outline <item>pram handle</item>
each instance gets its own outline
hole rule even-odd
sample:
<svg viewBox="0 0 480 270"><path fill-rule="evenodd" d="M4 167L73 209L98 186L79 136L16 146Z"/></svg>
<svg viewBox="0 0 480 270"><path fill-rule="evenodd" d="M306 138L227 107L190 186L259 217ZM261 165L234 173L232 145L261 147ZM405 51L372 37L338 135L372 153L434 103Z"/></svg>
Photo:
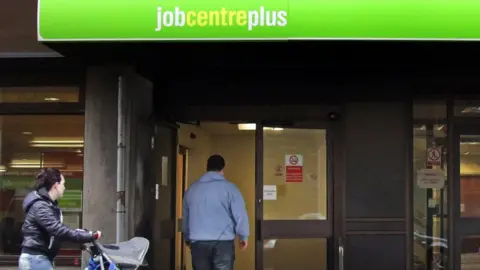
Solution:
<svg viewBox="0 0 480 270"><path fill-rule="evenodd" d="M83 228L84 229L79 229L77 230L81 230L89 232L94 236L94 239L92 241L88 242L94 246L98 247L98 239L99 239L101 235L101 231L93 231ZM91 252L86 245L86 243L82 243L84 244L81 244L81 249L82 251L86 251L90 253L92 253ZM99 234L99 238L97 239L95 239L95 234L97 233Z"/></svg>

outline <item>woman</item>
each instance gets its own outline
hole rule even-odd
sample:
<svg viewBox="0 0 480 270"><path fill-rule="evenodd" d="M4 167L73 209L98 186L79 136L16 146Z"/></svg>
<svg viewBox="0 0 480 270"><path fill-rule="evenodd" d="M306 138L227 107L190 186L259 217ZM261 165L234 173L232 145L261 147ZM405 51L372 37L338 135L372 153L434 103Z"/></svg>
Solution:
<svg viewBox="0 0 480 270"><path fill-rule="evenodd" d="M75 230L68 227L62 223L63 219L62 214L58 206L57 200L63 196L65 189L65 178L57 169L51 168L45 168L37 175L36 180L35 190L28 194L23 202L23 209L25 213L25 221L22 227L23 238L21 255L19 259L19 270L53 270L53 260L56 256L60 248L60 241L68 241L80 243L87 243L100 238L101 232L94 233L79 229Z"/></svg>

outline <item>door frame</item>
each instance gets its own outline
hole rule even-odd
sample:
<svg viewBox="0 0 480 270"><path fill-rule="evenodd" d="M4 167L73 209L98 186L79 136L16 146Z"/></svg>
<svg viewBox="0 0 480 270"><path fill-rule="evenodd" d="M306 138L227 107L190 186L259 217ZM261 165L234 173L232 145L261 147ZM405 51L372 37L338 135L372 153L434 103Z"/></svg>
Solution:
<svg viewBox="0 0 480 270"><path fill-rule="evenodd" d="M183 162L182 171L181 187L182 191L181 200L182 202L186 190L187 170L188 152L188 148L185 147L181 145L178 145L178 149L177 154L182 155L182 164ZM181 242L180 261L180 266L182 270L186 270L185 260L185 256L186 246L184 240L183 234L181 234L180 238ZM181 228L181 218L180 220L177 216L177 221L179 224L179 228ZM178 194L176 190L175 192L177 194Z"/></svg>
<svg viewBox="0 0 480 270"><path fill-rule="evenodd" d="M343 264L344 224L344 182L345 150L341 122L324 120L318 120L316 121L293 121L287 122L257 121L255 135L255 187L256 191L255 222L256 232L255 239L256 243L255 248L255 270L263 270L263 240L273 237L280 239L303 239L308 238L327 239L327 269L339 269ZM263 147L264 139L263 126L275 126L294 129L326 129L326 144L327 157L326 161L327 173L327 220L263 220L263 185L264 169L263 165L264 151Z"/></svg>
<svg viewBox="0 0 480 270"><path fill-rule="evenodd" d="M452 194L450 197L452 201L451 215L453 218L450 224L454 224L453 229L450 229L453 236L454 242L449 244L449 249L452 249L451 254L453 253L453 261L454 269L460 269L461 263L461 258L462 250L461 250L463 238L467 236L480 236L480 217L461 217L461 182L460 163L461 159L460 146L460 140L462 135L476 135L480 136L480 130L479 121L477 120L472 121L470 119L455 123L453 133L453 147L452 151L453 165L451 169L453 174L452 188L448 191Z"/></svg>
<svg viewBox="0 0 480 270"><path fill-rule="evenodd" d="M178 125L167 121L157 120L155 123L155 127L153 143L153 161L159 165L152 167L155 179L154 184L152 187L154 207L152 219L152 231L151 256L152 262L149 261L149 267L159 268L161 264L165 267L165 262L168 262L166 269L174 269L175 265L175 250L176 230L175 226L176 220L176 196L175 196L178 144ZM167 157L165 167L163 168L162 161L162 157ZM163 169L167 169L164 174Z"/></svg>

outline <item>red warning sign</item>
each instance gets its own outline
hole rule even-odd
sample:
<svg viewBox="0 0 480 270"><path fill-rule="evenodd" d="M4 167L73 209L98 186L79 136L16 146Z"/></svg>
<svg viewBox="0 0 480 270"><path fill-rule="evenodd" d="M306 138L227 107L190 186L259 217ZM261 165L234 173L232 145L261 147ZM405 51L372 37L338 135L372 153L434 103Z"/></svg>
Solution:
<svg viewBox="0 0 480 270"><path fill-rule="evenodd" d="M431 148L427 148L427 165L441 165L442 159L442 148L440 147L429 147Z"/></svg>
<svg viewBox="0 0 480 270"><path fill-rule="evenodd" d="M285 174L286 182L289 183L299 183L303 182L303 156L298 154L288 154L290 155L285 155Z"/></svg>
<svg viewBox="0 0 480 270"><path fill-rule="evenodd" d="M303 182L303 167L301 166L287 166L286 169L286 182L295 183Z"/></svg>

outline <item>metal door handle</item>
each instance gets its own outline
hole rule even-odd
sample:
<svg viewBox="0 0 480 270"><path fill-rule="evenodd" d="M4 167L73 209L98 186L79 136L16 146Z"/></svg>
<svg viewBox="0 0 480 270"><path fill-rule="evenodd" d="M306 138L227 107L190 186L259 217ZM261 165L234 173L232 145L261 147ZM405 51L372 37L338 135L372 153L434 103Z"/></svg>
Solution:
<svg viewBox="0 0 480 270"><path fill-rule="evenodd" d="M339 270L344 270L344 247L342 242L340 238L339 240L338 252L339 258Z"/></svg>

